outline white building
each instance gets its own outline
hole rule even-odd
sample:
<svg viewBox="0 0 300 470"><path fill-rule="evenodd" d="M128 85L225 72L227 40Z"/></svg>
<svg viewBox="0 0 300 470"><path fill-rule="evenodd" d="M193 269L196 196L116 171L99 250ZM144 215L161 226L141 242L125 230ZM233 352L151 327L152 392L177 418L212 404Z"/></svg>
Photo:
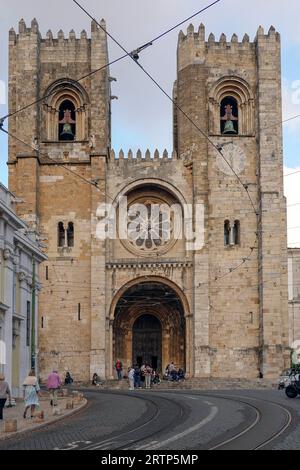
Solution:
<svg viewBox="0 0 300 470"><path fill-rule="evenodd" d="M28 232L28 227L14 212L15 197L0 182L0 369L5 375L12 389L13 396L20 396L23 381L31 367L32 356L36 360L37 342L38 295L40 288L38 280L38 269L41 262L46 259L35 240L35 235Z"/></svg>

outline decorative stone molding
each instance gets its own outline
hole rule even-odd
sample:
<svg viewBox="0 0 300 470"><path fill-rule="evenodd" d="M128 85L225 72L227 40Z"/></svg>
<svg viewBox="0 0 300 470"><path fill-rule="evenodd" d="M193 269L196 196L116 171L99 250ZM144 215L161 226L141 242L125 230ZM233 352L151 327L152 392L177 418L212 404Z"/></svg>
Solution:
<svg viewBox="0 0 300 470"><path fill-rule="evenodd" d="M63 256L68 255L72 252L73 248L74 247L58 247L58 252L60 256Z"/></svg>
<svg viewBox="0 0 300 470"><path fill-rule="evenodd" d="M49 87L45 94L47 97L44 102L44 109L46 126L45 133L46 140L51 141L58 141L58 134L59 110L61 105L65 100L69 100L74 104L76 113L76 141L80 141L89 140L88 123L88 112L89 99L87 94L83 87L79 83L69 79L63 79L55 82Z"/></svg>
<svg viewBox="0 0 300 470"><path fill-rule="evenodd" d="M148 269L156 269L171 268L180 269L185 268L189 268L193 267L193 262L185 261L187 262L157 262L145 263L137 262L107 263L105 267L109 270L115 270Z"/></svg>
<svg viewBox="0 0 300 470"><path fill-rule="evenodd" d="M25 280L27 278L26 273L21 271L21 272L18 273L19 281L21 282Z"/></svg>
<svg viewBox="0 0 300 470"><path fill-rule="evenodd" d="M221 135L220 120L220 107L223 99L227 97L231 97L235 99L238 105L239 117L239 136L250 136L254 135L254 115L255 107L254 96L248 83L243 79L237 76L228 76L222 78L216 82L209 92L209 130L212 135ZM232 139L232 134L228 136Z"/></svg>
<svg viewBox="0 0 300 470"><path fill-rule="evenodd" d="M31 276L27 276L26 279L27 285L30 287L32 287L33 283L33 280Z"/></svg>
<svg viewBox="0 0 300 470"><path fill-rule="evenodd" d="M12 254L11 250L9 249L5 249L3 253L3 256L4 260L9 260Z"/></svg>

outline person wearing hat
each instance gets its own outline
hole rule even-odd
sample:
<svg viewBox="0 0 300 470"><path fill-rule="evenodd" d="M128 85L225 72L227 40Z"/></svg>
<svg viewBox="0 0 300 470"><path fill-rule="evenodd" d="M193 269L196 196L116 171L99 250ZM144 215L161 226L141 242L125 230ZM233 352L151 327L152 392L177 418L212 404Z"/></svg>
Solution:
<svg viewBox="0 0 300 470"><path fill-rule="evenodd" d="M5 380L5 376L2 374L0 374L0 420L3 420L3 411L8 396L9 402L10 406L11 404L11 394L10 389L8 384Z"/></svg>

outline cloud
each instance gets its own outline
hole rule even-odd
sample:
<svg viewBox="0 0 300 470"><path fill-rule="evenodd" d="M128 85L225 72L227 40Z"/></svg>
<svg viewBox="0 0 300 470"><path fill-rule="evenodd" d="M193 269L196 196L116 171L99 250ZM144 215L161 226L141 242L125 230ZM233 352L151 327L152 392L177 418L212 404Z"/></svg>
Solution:
<svg viewBox="0 0 300 470"><path fill-rule="evenodd" d="M144 151L148 147L172 150L172 105L162 94L130 60L126 59L111 68L111 74L119 80L113 84L113 94L119 96L119 101L113 103L113 143L117 151L121 146L125 149L141 147ZM211 0L129 0L111 0L103 3L98 0L81 0L82 4L98 19L104 17L107 22L107 29L129 50L134 49L173 25L209 4ZM300 43L299 14L299 0L253 0L249 2L242 0L221 0L218 4L192 20L196 28L202 21L206 26L206 38L212 30L218 38L223 31L229 38L236 32L241 39L246 31L253 40L261 23L267 32L272 23L282 35L284 52L291 45ZM43 37L48 29L52 29L54 36L59 29L63 29L67 35L73 27L78 34L84 27L89 32L91 20L71 1L51 0L51 4L37 0L27 0L23 3L18 0L0 0L2 5L0 37L2 48L0 56L0 78L6 80L8 71L7 63L8 31L13 25L17 29L19 20L23 17L29 26L32 18L37 17ZM171 95L173 82L176 77L176 46L178 29L168 35L141 54L141 62ZM299 107L293 103L292 81L284 84L284 118L300 113ZM299 130L300 120L287 124L288 134L296 135ZM110 56L112 60L123 53L109 40ZM289 64L297 59L293 56L287 58ZM185 32L189 23L181 27Z"/></svg>
<svg viewBox="0 0 300 470"><path fill-rule="evenodd" d="M300 80L294 81L283 80L282 92L283 106L283 119L289 119L289 118L300 114ZM284 123L284 125L291 134L296 134L300 133L300 118Z"/></svg>
<svg viewBox="0 0 300 470"><path fill-rule="evenodd" d="M300 194L299 190L300 184L300 167L296 168L289 168L285 167L284 171L285 175L293 173L291 176L285 177L285 194L287 198L288 212L288 246L293 247L300 247L300 228L295 228L300 226Z"/></svg>

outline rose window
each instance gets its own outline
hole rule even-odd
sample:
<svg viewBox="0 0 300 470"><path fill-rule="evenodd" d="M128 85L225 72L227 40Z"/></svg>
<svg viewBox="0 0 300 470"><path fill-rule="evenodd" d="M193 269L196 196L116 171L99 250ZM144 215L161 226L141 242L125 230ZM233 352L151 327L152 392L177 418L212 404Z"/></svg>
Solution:
<svg viewBox="0 0 300 470"><path fill-rule="evenodd" d="M171 210L170 206L163 201L154 198L150 200L139 200L130 205L128 209L127 222L127 227L128 241L129 245L136 250L148 254L168 248L174 239L173 227L174 215Z"/></svg>

